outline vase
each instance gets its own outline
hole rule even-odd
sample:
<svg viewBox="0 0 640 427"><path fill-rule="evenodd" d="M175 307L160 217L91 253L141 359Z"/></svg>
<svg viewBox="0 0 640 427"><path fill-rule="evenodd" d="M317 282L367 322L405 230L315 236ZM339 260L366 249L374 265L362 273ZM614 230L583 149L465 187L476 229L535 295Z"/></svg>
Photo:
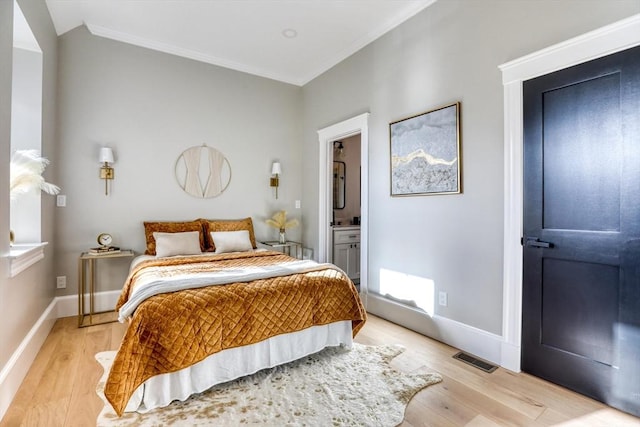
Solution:
<svg viewBox="0 0 640 427"><path fill-rule="evenodd" d="M279 231L279 243L283 244L286 243L286 239L285 230L286 229L282 228Z"/></svg>

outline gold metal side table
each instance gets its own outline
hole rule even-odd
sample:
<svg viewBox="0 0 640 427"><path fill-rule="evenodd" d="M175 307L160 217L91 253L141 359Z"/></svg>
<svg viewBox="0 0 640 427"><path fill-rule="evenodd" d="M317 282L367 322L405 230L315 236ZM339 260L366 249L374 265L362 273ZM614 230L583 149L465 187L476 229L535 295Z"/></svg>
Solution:
<svg viewBox="0 0 640 427"><path fill-rule="evenodd" d="M93 254L86 252L81 253L78 262L78 327L84 327L114 322L115 319L105 321L93 322L93 316L99 314L111 312L111 310L107 311L95 312L94 305L95 282L96 270L96 261L109 259L122 258L132 258L135 253L131 250L121 250L115 253ZM87 281L88 281L89 303L89 311L86 313L85 298ZM87 316L89 320L88 323L84 323Z"/></svg>
<svg viewBox="0 0 640 427"><path fill-rule="evenodd" d="M284 253L288 255L299 259L303 258L302 244L300 242L288 241L284 243L281 243L277 241L262 241L260 243L271 248Z"/></svg>

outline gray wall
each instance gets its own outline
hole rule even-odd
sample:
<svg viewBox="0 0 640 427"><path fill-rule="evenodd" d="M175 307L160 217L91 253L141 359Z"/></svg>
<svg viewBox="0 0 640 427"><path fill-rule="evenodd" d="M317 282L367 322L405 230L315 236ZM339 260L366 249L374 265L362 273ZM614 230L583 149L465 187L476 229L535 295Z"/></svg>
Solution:
<svg viewBox="0 0 640 427"><path fill-rule="evenodd" d="M66 275L68 286L59 295L77 293L77 258L81 251L97 245L95 238L101 232L111 233L117 246L143 252L145 247L143 220L191 220L197 218L235 218L252 216L258 239L275 239L277 231L263 224L277 209L284 209L300 220L300 210L294 209L296 199L301 199L301 153L300 134L301 88L91 35L83 26L60 36L59 101L59 137L62 144L55 161L60 167L59 184L67 198L67 207L58 209L56 228L59 238L56 245L56 275ZM177 158L185 149L205 143L222 152L230 162L232 175L229 187L219 197L207 199L194 198L183 191L176 182L174 168ZM98 150L101 145L112 146L115 157L115 177L107 197L104 193L104 182L98 178ZM121 289L129 259L100 266L103 276L102 290ZM271 162L278 159L282 165L278 200L269 184ZM287 232L292 239L300 238L299 228Z"/></svg>
<svg viewBox="0 0 640 427"><path fill-rule="evenodd" d="M45 249L45 259L37 263L14 278L9 278L9 263L5 256L9 250L8 237L0 238L0 311L3 316L3 324L0 330L0 367L4 366L23 339L53 299L55 286L54 267L54 230L55 210L53 197L43 194L41 207L42 229L42 240L50 243ZM52 160L57 148L55 136L57 69L57 37L44 1L19 0L18 2L43 52L43 102L42 155ZM12 46L13 10L13 1L0 1L0 214L0 236L9 236L9 163L11 150L10 141ZM44 173L47 182L56 182L56 165L52 164Z"/></svg>
<svg viewBox="0 0 640 427"><path fill-rule="evenodd" d="M503 63L639 12L640 4L637 0L518 0L440 0L404 24L374 42L305 86L303 91L304 113L303 149L304 187L305 243L317 249L318 149L317 130L367 111L371 112L369 134L369 289L378 290L380 270L385 269L434 280L436 289L448 292L448 307L436 307L436 314L497 334L502 333L503 145L503 95L499 65ZM456 101L461 103L463 195L390 198L388 123Z"/></svg>

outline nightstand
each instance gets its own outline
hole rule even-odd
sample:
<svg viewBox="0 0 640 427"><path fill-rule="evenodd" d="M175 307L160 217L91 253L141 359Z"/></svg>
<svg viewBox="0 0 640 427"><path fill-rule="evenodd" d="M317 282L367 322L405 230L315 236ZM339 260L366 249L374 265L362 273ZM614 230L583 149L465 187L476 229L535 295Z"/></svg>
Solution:
<svg viewBox="0 0 640 427"><path fill-rule="evenodd" d="M80 255L78 262L78 327L83 327L97 325L116 321L116 319L112 319L94 322L93 317L99 314L112 312L115 313L114 310L95 312L94 305L94 296L96 285L96 273L98 261L104 262L118 258L132 258L135 253L131 250L121 250L115 253L95 254L84 252ZM85 298L87 291L86 286L88 281L88 285L89 309L86 313ZM88 316L88 323L84 322Z"/></svg>
<svg viewBox="0 0 640 427"><path fill-rule="evenodd" d="M288 255L299 259L303 258L302 244L300 242L288 241L284 243L281 243L277 241L262 241L260 243L273 249L284 253Z"/></svg>

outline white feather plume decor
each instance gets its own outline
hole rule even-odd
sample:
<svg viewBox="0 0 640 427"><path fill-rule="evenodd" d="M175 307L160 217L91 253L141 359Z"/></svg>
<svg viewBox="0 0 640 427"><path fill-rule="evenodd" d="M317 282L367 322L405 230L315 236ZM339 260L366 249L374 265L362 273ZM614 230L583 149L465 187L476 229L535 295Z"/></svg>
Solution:
<svg viewBox="0 0 640 427"><path fill-rule="evenodd" d="M36 190L40 190L50 194L58 194L60 188L53 184L45 182L42 174L49 163L48 159L41 157L37 150L17 150L12 156L10 166L10 195L11 199L15 199L18 195L27 193Z"/></svg>

